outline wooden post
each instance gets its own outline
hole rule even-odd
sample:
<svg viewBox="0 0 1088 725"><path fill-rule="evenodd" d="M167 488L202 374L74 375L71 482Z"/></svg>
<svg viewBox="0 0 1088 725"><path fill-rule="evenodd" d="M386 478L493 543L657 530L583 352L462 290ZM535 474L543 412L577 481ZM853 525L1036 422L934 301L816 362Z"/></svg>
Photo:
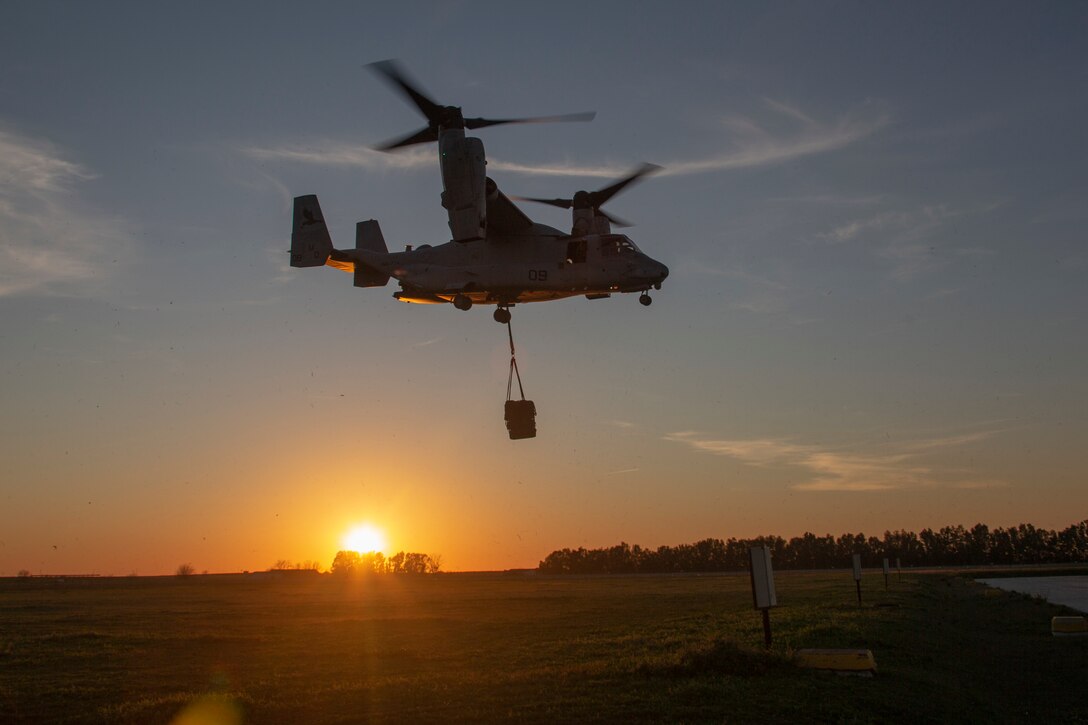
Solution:
<svg viewBox="0 0 1088 725"><path fill-rule="evenodd" d="M859 607L862 606L861 581L862 574L861 569L861 554L854 554L852 558L853 572L856 585L857 599Z"/></svg>
<svg viewBox="0 0 1088 725"><path fill-rule="evenodd" d="M772 645L772 637L769 612L769 608L762 608L762 616L764 632L765 646L769 650Z"/></svg>

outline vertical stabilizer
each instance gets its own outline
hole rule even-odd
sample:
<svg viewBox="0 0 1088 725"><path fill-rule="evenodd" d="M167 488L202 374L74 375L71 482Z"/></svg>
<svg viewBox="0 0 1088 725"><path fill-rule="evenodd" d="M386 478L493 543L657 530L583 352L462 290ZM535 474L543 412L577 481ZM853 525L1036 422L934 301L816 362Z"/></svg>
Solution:
<svg viewBox="0 0 1088 725"><path fill-rule="evenodd" d="M291 241L290 264L294 267L311 267L324 265L333 249L330 236L316 195L307 195L294 198L293 223Z"/></svg>
<svg viewBox="0 0 1088 725"><path fill-rule="evenodd" d="M378 222L372 219L366 221L358 222L356 230L356 249L360 249L387 254L388 248Z"/></svg>
<svg viewBox="0 0 1088 725"><path fill-rule="evenodd" d="M356 249L383 254L388 254L388 249L378 223L375 219L356 223ZM357 287L376 287L385 286L389 280L389 276L369 266L363 260L357 260L355 264L353 285Z"/></svg>

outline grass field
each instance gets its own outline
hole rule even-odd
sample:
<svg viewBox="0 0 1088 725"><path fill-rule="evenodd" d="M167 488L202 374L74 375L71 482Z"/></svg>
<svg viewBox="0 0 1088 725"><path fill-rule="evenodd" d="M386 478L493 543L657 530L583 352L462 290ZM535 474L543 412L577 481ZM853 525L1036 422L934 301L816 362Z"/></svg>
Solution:
<svg viewBox="0 0 1088 725"><path fill-rule="evenodd" d="M1088 722L1088 638L1051 638L1049 617L1069 611L1032 598L988 589L958 575L907 575L885 592L880 574L866 574L864 607L857 607L850 573L776 573L779 607L771 613L775 645L765 652L746 574L553 578L522 574L455 574L346 581L327 576L268 579L240 576L78 580L0 579L0 723L120 722L125 723L315 723L489 721L553 722L632 721L707 722ZM880 671L874 679L850 678L797 669L789 659L794 648L857 647L873 649Z"/></svg>

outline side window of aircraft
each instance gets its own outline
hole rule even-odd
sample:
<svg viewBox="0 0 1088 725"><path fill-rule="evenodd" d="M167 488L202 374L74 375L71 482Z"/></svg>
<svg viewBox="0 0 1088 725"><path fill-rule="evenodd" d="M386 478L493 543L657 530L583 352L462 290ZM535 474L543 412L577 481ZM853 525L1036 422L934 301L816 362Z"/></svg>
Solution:
<svg viewBox="0 0 1088 725"><path fill-rule="evenodd" d="M587 242L583 239L569 242L567 248L567 262L572 264L583 263L586 261L587 247Z"/></svg>
<svg viewBox="0 0 1088 725"><path fill-rule="evenodd" d="M602 256L614 256L634 253L636 250L632 243L624 237L617 237L613 236L602 239L600 247Z"/></svg>

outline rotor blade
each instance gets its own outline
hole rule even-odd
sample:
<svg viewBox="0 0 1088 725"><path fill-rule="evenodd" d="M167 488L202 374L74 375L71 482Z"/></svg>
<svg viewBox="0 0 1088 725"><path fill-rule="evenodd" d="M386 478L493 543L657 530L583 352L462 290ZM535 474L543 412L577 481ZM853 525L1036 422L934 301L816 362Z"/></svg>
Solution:
<svg viewBox="0 0 1088 725"><path fill-rule="evenodd" d="M612 184L597 191L591 193L593 206L598 208L620 191L630 184L651 173L658 171L662 167L649 163L645 163L630 175Z"/></svg>
<svg viewBox="0 0 1088 725"><path fill-rule="evenodd" d="M521 201L528 201L550 205L565 209L570 209L573 204L573 200L569 199L546 199L515 196L510 197L510 198Z"/></svg>
<svg viewBox="0 0 1088 725"><path fill-rule="evenodd" d="M428 126L410 135L397 139L393 139L381 144L373 146L376 150L385 151L389 151L414 144L432 142L438 140L438 132L436 128Z"/></svg>
<svg viewBox="0 0 1088 725"><path fill-rule="evenodd" d="M634 224L623 219L610 214L598 208L595 213L602 216L609 221L612 226L616 227L625 228L634 226Z"/></svg>
<svg viewBox="0 0 1088 725"><path fill-rule="evenodd" d="M510 124L545 123L554 122L574 122L591 121L595 118L596 112L584 112L580 113L553 116L510 119L489 119L479 118L465 119L465 128L470 129L477 129L495 125Z"/></svg>
<svg viewBox="0 0 1088 725"><path fill-rule="evenodd" d="M570 209L573 205L573 199L546 199L516 196L512 196L511 199L545 204L565 209ZM635 225L623 219L610 214L596 207L594 213L603 217L609 221L613 226L620 227L630 227Z"/></svg>
<svg viewBox="0 0 1088 725"><path fill-rule="evenodd" d="M408 81L405 74L394 60L382 60L367 65L384 78L389 84L398 89L412 101L426 118L433 123L441 116L443 107L429 98Z"/></svg>

